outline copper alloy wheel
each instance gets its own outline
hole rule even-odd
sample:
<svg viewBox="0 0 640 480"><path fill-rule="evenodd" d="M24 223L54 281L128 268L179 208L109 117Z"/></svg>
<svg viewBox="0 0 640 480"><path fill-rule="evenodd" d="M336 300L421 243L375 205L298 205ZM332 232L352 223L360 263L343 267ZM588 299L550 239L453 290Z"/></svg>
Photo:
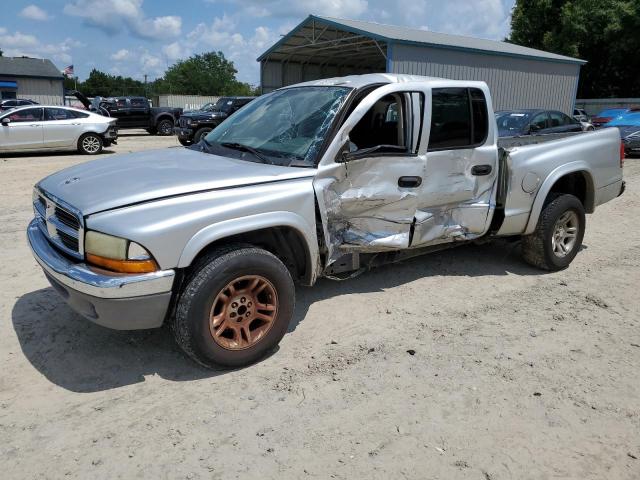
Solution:
<svg viewBox="0 0 640 480"><path fill-rule="evenodd" d="M253 346L264 338L275 322L278 311L278 300L276 290L270 281L260 275L250 275L237 278L225 286L217 295L212 305L209 322L209 327L213 340L221 347L230 350L242 350Z"/></svg>

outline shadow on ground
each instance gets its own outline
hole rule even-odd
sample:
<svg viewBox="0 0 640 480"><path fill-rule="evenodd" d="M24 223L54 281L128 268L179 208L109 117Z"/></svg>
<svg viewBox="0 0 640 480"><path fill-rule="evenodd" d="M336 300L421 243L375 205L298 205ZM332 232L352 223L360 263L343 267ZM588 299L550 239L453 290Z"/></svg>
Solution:
<svg viewBox="0 0 640 480"><path fill-rule="evenodd" d="M69 150L53 151L44 150L40 151L8 152L0 152L0 159L22 158L25 157L31 158L38 157L43 157L50 158L54 157L75 156L81 155L78 150ZM86 155L85 159L90 160L99 158L103 155L109 155L117 153L109 147L105 147L101 153L97 155Z"/></svg>
<svg viewBox="0 0 640 480"><path fill-rule="evenodd" d="M17 300L12 311L13 324L23 352L34 367L53 383L74 392L94 392L116 388L144 381L144 376L156 374L168 380L186 381L226 374L224 370L216 371L204 369L187 358L174 343L168 328L126 332L110 330L93 324L73 312L51 287L24 294ZM498 241L485 245L471 245L411 259L400 263L377 268L357 278L341 282L322 279L312 288L297 287L297 303L289 333L306 317L310 304L339 295L381 291L411 282L419 278L430 276L463 276L474 277L504 275L508 273L519 275L535 275L543 272L528 266L519 257L517 243Z"/></svg>

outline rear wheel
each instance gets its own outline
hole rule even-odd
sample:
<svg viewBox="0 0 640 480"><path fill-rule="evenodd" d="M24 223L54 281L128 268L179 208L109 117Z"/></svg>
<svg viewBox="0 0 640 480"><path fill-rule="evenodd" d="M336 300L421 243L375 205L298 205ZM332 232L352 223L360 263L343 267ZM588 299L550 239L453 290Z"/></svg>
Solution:
<svg viewBox="0 0 640 480"><path fill-rule="evenodd" d="M258 360L276 346L284 335L292 317L295 300L295 289L290 273L279 259L265 250L249 246L235 245L220 248L203 257L194 268L194 272L180 295L175 315L172 322L172 329L177 342L187 354L197 362L207 367L218 365L233 367L248 365Z"/></svg>
<svg viewBox="0 0 640 480"><path fill-rule="evenodd" d="M189 146L193 144L193 141L185 139L183 139L179 138L178 140L181 145L185 146Z"/></svg>
<svg viewBox="0 0 640 480"><path fill-rule="evenodd" d="M163 136L167 136L173 134L173 121L169 119L163 119L158 122L156 129L157 127L157 134Z"/></svg>
<svg viewBox="0 0 640 480"><path fill-rule="evenodd" d="M555 271L566 268L574 259L581 247L585 230L586 220L584 208L579 199L572 195L565 194L551 196L543 208L535 230L532 235L522 236L522 251L524 259L532 265L546 270Z"/></svg>
<svg viewBox="0 0 640 480"><path fill-rule="evenodd" d="M98 135L94 133L88 133L83 135L82 135L78 141L78 149L80 153L88 155L95 155L101 152L103 148L103 142L102 138Z"/></svg>
<svg viewBox="0 0 640 480"><path fill-rule="evenodd" d="M208 127L204 127L197 130L194 136L194 143L197 143L213 129Z"/></svg>

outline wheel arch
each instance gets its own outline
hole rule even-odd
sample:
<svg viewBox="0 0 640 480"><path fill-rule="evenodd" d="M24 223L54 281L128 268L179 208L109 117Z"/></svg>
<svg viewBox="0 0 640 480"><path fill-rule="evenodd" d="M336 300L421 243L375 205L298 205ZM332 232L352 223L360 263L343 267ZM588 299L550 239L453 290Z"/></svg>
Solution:
<svg viewBox="0 0 640 480"><path fill-rule="evenodd" d="M293 277L306 285L312 285L317 277L318 267L318 245L315 231L307 226L301 216L291 212L272 212L247 217L219 222L204 228L195 234L184 247L178 262L178 268L187 268L193 264L195 260L205 254L211 249L226 243L241 243L250 244L261 247L277 256L289 269Z"/></svg>
<svg viewBox="0 0 640 480"><path fill-rule="evenodd" d="M548 175L536 195L524 234L530 234L534 231L541 213L549 194L558 193L571 194L577 197L582 203L587 213L592 213L595 209L595 186L591 169L585 162L580 161L566 164L559 167Z"/></svg>
<svg viewBox="0 0 640 480"><path fill-rule="evenodd" d="M166 119L172 121L170 122L175 123L176 119L174 115L169 112L160 112L154 116L154 128L161 121Z"/></svg>

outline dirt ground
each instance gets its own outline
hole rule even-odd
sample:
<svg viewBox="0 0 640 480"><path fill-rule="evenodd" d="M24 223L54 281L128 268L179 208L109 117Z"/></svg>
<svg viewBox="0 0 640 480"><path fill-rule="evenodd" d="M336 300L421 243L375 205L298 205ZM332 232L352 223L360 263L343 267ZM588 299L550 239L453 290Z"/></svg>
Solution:
<svg viewBox="0 0 640 480"><path fill-rule="evenodd" d="M50 172L89 159L76 154L0 155L0 349L0 474L4 479L59 478L126 479L332 478L347 479L639 479L640 467L640 159L626 160L627 193L589 215L584 248L568 270L549 274L534 269L521 262L517 243L497 242L481 246L467 246L385 267L346 282L321 281L313 288L298 288L295 318L278 350L257 365L234 371L209 371L196 366L179 351L167 330L118 332L98 327L73 313L49 286L27 248L24 229L31 217L31 186ZM176 145L175 139L125 133L112 153Z"/></svg>

